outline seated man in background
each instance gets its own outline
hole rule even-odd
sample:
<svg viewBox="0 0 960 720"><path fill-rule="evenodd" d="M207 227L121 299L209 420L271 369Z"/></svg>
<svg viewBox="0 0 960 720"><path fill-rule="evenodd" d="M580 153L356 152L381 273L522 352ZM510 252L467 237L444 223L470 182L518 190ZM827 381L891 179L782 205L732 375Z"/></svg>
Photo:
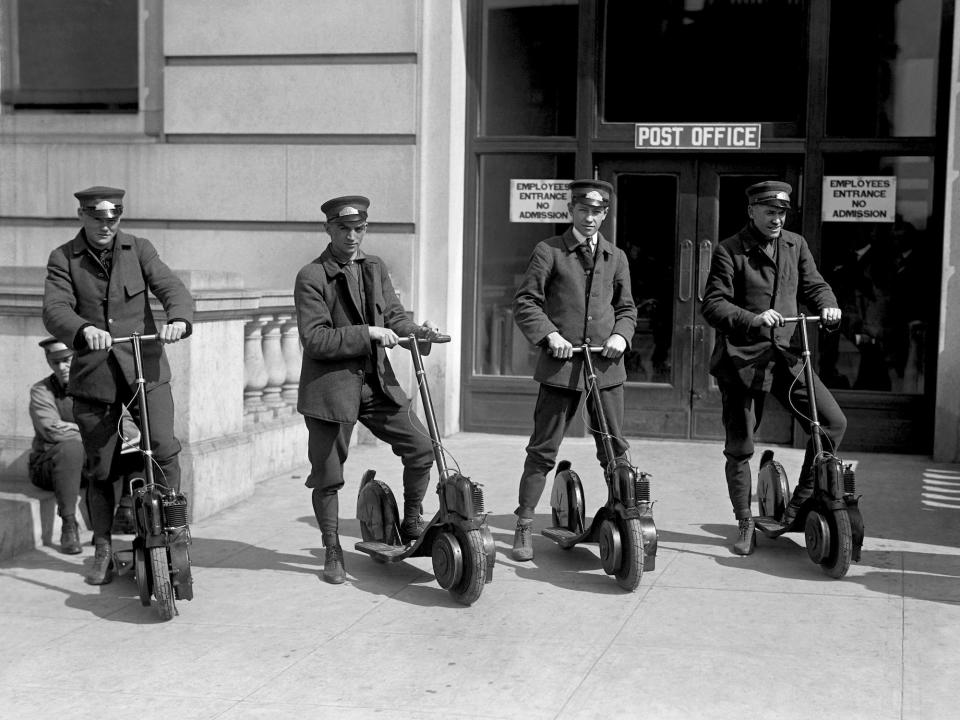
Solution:
<svg viewBox="0 0 960 720"><path fill-rule="evenodd" d="M67 346L50 336L38 343L44 348L47 363L54 372L32 386L30 390L29 412L35 431L29 462L29 475L32 483L41 489L54 492L57 504L57 510L62 522L60 545L61 553L78 554L81 550L76 513L84 461L84 453L78 427L73 417L73 400L66 392L74 352Z"/></svg>

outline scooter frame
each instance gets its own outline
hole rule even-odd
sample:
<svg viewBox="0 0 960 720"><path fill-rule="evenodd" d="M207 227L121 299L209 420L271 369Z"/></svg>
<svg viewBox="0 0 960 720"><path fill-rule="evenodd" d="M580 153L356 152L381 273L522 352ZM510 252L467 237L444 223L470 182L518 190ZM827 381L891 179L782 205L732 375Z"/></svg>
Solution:
<svg viewBox="0 0 960 720"><path fill-rule="evenodd" d="M594 402L606 460L604 476L608 492L607 501L596 513L589 527L585 527L584 498L581 480L566 460L559 462L551 496L551 503L554 526L543 530L542 534L564 549L570 549L580 543L598 543L604 572L613 576L622 589L633 591L638 587L644 571L654 571L658 542L650 495L650 474L641 472L626 459L615 457L608 424L600 399L600 393L591 353L603 351L603 347L585 344L573 348L573 352L584 354L583 372L587 394L586 402Z"/></svg>
<svg viewBox="0 0 960 720"><path fill-rule="evenodd" d="M133 569L142 606L150 606L152 595L159 617L166 622L178 613L175 600L193 600L192 575L188 547L192 541L187 520L188 508L185 494L156 481L141 349L141 344L146 341L158 341L158 334L143 335L134 332L131 336L113 338L112 344L130 342L133 350L136 389L135 397L140 409L140 452L144 459L144 477L135 477L129 480L134 512L135 536L130 550L121 550L114 553L114 561L120 576Z"/></svg>
<svg viewBox="0 0 960 720"><path fill-rule="evenodd" d="M356 549L369 555L378 563L398 562L410 557L431 556L436 580L459 604L470 605L480 598L484 584L491 582L496 555L494 541L486 520L482 486L447 466L422 357L428 353L432 344L450 342L450 336L441 334L425 339L412 334L400 340L400 345L410 350L439 479L436 490L439 497L439 510L423 530L419 538L407 544L401 543L395 522L399 521L395 500L387 485L375 480L375 470L367 470L362 479L358 497L358 519L361 500L370 483L377 483L380 487L375 489L390 507L384 515L388 520L381 525L368 527L361 518L361 532L363 540L355 544Z"/></svg>
<svg viewBox="0 0 960 720"><path fill-rule="evenodd" d="M787 532L803 531L808 555L829 577L840 578L846 574L852 561L859 561L864 537L864 524L859 508L859 497L856 493L855 472L852 463L845 463L832 452L824 449L821 437L822 429L817 414L814 379L807 326L809 322L822 322L821 316L800 315L782 318L784 323L796 322L800 327L803 369L809 399L811 436L815 457L811 469L814 476L813 494L801 506L793 523L786 527L780 521L791 495L785 472L770 450L763 452L757 487L759 517L755 518L756 527L767 537L776 538Z"/></svg>

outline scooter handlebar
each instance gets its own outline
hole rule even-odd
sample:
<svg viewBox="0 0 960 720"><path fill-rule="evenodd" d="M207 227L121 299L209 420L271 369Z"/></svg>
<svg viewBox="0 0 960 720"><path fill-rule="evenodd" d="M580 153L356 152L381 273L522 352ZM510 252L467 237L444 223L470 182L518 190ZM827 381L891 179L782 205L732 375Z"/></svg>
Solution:
<svg viewBox="0 0 960 720"><path fill-rule="evenodd" d="M801 316L782 317L783 323L800 322L827 323L820 315L799 315Z"/></svg>
<svg viewBox="0 0 960 720"><path fill-rule="evenodd" d="M579 346L575 346L571 349L573 353L580 353L584 352L585 347L589 352L594 353L600 353L604 350L604 346L586 346L581 345Z"/></svg>
<svg viewBox="0 0 960 720"><path fill-rule="evenodd" d="M409 349L414 341L420 344L428 344L449 343L452 339L450 335L438 333L430 337L424 338L420 338L413 335L399 338L398 344L402 347Z"/></svg>
<svg viewBox="0 0 960 720"><path fill-rule="evenodd" d="M138 335L140 342L149 341L159 341L159 336L155 333L152 334ZM132 342L134 336L126 336L122 337L112 337L112 344L124 343L127 342Z"/></svg>

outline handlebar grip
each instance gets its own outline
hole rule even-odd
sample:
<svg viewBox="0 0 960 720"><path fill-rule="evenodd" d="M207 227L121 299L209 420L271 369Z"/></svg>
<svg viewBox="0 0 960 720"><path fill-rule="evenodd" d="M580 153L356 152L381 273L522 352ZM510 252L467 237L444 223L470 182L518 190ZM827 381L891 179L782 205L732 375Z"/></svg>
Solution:
<svg viewBox="0 0 960 720"><path fill-rule="evenodd" d="M408 348L411 346L411 342L415 341L420 344L430 344L449 343L452 339L450 335L444 334L437 334L430 338L419 338L412 336L401 337L398 343L401 347Z"/></svg>
<svg viewBox="0 0 960 720"><path fill-rule="evenodd" d="M591 352L595 353L599 353L603 351L603 346L575 346L571 349L573 353L583 352L585 347Z"/></svg>

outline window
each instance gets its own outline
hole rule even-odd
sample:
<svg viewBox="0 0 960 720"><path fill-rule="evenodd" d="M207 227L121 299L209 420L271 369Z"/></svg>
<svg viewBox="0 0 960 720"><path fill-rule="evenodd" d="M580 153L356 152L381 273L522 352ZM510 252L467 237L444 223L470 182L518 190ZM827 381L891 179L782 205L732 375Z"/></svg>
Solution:
<svg viewBox="0 0 960 720"><path fill-rule="evenodd" d="M556 0L536 3L514 0L484 0L483 96L481 107L481 135L571 136L575 133L577 86L577 37L578 9L576 0Z"/></svg>
<svg viewBox="0 0 960 720"><path fill-rule="evenodd" d="M139 3L135 0L2 0L0 19L3 28L2 85L0 100L5 107L20 111L34 110L69 112L136 113L139 108L139 54L138 23Z"/></svg>
<svg viewBox="0 0 960 720"><path fill-rule="evenodd" d="M750 2L727 0L608 0L606 7L602 115L605 122L762 122L769 125L764 132L787 136L800 136L806 107L806 0L757 0Z"/></svg>
<svg viewBox="0 0 960 720"><path fill-rule="evenodd" d="M827 130L831 136L863 137L929 137L935 134L937 80L942 4L935 0L836 0L832 3L830 31L830 58L828 75Z"/></svg>
<svg viewBox="0 0 960 720"><path fill-rule="evenodd" d="M839 332L824 334L819 373L827 386L833 388L923 394L927 374L931 334L935 332L939 286L939 258L942 242L931 227L934 183L934 162L932 157L881 157L850 155L825 157L825 176L887 176L896 180L895 214L891 222L823 222L821 271L838 298L843 315Z"/></svg>
<svg viewBox="0 0 960 720"><path fill-rule="evenodd" d="M539 350L530 344L514 323L512 313L513 298L525 271L530 255L538 242L566 228L567 224L555 225L550 223L510 221L510 179L573 179L573 156L540 154L489 154L481 157L480 170L481 184L479 237L483 239L480 244L477 306L478 310L475 373L494 375L532 375Z"/></svg>

